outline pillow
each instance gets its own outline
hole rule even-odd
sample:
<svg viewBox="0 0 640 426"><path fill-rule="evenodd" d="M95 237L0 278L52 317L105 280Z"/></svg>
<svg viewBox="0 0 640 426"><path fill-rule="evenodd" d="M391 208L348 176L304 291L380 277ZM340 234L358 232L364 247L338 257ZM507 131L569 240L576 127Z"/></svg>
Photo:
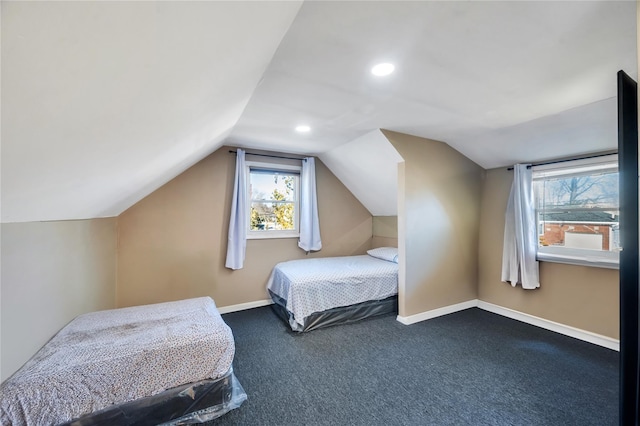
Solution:
<svg viewBox="0 0 640 426"><path fill-rule="evenodd" d="M377 248L371 249L367 251L370 256L391 262L398 263L398 249L394 247L381 247Z"/></svg>

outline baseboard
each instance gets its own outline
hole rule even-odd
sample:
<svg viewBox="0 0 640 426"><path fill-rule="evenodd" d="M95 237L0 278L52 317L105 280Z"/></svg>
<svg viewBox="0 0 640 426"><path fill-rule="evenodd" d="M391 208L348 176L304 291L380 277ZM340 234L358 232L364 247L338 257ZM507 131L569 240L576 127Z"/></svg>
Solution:
<svg viewBox="0 0 640 426"><path fill-rule="evenodd" d="M269 299L264 299L266 300L261 300L233 305L222 307L218 307L218 311L223 314L240 311L260 307L267 306L274 303Z"/></svg>
<svg viewBox="0 0 640 426"><path fill-rule="evenodd" d="M490 303L475 299L468 301L448 306L405 317L398 315L396 320L403 324L408 325L456 312L475 307L506 317L555 332L617 351L621 350L619 340L545 319Z"/></svg>
<svg viewBox="0 0 640 426"><path fill-rule="evenodd" d="M545 319L490 303L474 299L468 301L435 309L417 314L405 317L398 315L396 320L405 325L409 325L441 316L475 307L506 317L568 336L617 351L621 350L619 340ZM269 299L255 301L217 308L221 314L234 312L271 305L273 301Z"/></svg>
<svg viewBox="0 0 640 426"><path fill-rule="evenodd" d="M482 301L477 301L477 307L481 309L542 328L601 346L618 351L620 350L620 344L619 340L555 322L528 314L517 311L497 305Z"/></svg>
<svg viewBox="0 0 640 426"><path fill-rule="evenodd" d="M396 320L403 324L408 325L434 318L478 306L478 302L477 298L472 300L435 309L417 314L405 317L398 315Z"/></svg>

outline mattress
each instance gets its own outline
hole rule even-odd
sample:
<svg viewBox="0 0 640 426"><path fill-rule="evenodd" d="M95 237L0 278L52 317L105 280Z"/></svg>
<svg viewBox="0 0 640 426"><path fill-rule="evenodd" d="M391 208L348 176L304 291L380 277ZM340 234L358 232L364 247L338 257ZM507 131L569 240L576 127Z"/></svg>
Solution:
<svg viewBox="0 0 640 426"><path fill-rule="evenodd" d="M306 332L335 325L347 324L380 315L394 314L398 314L398 296L392 296L385 299L368 301L343 307L338 307L323 311L314 313L306 317L303 324L299 324L294 320L292 315L286 308L286 302L270 291L271 298L274 302L271 306L274 312L295 332Z"/></svg>
<svg viewBox="0 0 640 426"><path fill-rule="evenodd" d="M311 314L335 308L353 305L372 300L381 300L397 294L398 288L398 264L367 255L306 259L283 262L276 265L269 279L267 287L270 292L280 297L296 323L302 326Z"/></svg>
<svg viewBox="0 0 640 426"><path fill-rule="evenodd" d="M212 299L206 297L173 302L96 312L79 316L68 324L41 349L17 372L0 386L0 422L4 425L33 425L58 424L104 408L157 394L176 386L224 376L231 370L235 349L232 332L222 319Z"/></svg>

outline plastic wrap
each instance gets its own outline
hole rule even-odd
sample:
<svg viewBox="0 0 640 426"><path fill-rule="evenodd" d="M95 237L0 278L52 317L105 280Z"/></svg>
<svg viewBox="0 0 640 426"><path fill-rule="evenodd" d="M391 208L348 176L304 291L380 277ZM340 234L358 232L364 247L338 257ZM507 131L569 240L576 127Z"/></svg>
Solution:
<svg viewBox="0 0 640 426"><path fill-rule="evenodd" d="M286 309L286 300L282 298L270 291L271 298L274 302L272 307L276 314L288 324L294 332L304 332L339 324L343 324L357 321L374 316L398 312L398 296L392 296L384 299L368 301L348 306L335 308L320 312L316 312L306 317L303 324L298 323L294 318L293 314Z"/></svg>
<svg viewBox="0 0 640 426"><path fill-rule="evenodd" d="M202 381L173 388L158 394L104 409L84 416L80 418L64 424L70 426L103 425L124 425L128 426L139 425L161 425L166 426L195 424L209 421L219 417L231 410L239 407L247 398L246 393L231 370L219 379Z"/></svg>
<svg viewBox="0 0 640 426"><path fill-rule="evenodd" d="M322 312L341 307L354 305L370 301L382 300L398 294L398 264L368 255L300 259L277 263L273 269L267 284L267 289L286 301L286 309L293 314L296 322L303 324L309 316L317 312Z"/></svg>

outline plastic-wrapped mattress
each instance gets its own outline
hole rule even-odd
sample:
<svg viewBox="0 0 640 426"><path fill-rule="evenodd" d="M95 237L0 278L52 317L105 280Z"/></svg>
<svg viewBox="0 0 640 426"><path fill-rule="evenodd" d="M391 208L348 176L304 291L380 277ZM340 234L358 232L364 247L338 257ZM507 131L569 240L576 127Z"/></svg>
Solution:
<svg viewBox="0 0 640 426"><path fill-rule="evenodd" d="M127 403L111 406L97 412L91 413L69 422L64 423L64 426L89 426L138 425L160 425L165 426L203 423L221 416L229 411L238 407L246 400L246 394L231 370L221 378L213 380L209 379L173 388L155 395L135 400Z"/></svg>
<svg viewBox="0 0 640 426"><path fill-rule="evenodd" d="M345 324L361 320L370 317L398 312L398 296L392 296L385 299L368 301L348 306L334 308L323 311L315 312L306 317L302 323L298 323L294 318L293 314L286 309L286 301L274 294L270 293L274 303L272 307L276 314L296 332L305 332L334 325Z"/></svg>
<svg viewBox="0 0 640 426"><path fill-rule="evenodd" d="M210 419L240 405L247 397L231 371L235 348L232 332L222 319L212 299L206 297L173 302L96 312L79 316L68 324L42 348L17 372L0 386L0 422L4 425L29 425L60 424L79 419L77 424L100 424L99 420L91 421L91 413L112 409L127 413L120 421L103 424L151 424L143 420L136 423L136 408L141 409L154 401L152 397L163 394L187 401L204 392L203 384L224 389L217 392L228 402L210 403ZM178 406L163 421L175 420L208 407L194 406L190 411L186 405Z"/></svg>
<svg viewBox="0 0 640 426"><path fill-rule="evenodd" d="M295 331L307 331L325 326L354 321L371 316L393 312L397 312L398 264L366 255L354 256L305 259L284 262L277 264L272 272L267 286L277 312L291 327Z"/></svg>

